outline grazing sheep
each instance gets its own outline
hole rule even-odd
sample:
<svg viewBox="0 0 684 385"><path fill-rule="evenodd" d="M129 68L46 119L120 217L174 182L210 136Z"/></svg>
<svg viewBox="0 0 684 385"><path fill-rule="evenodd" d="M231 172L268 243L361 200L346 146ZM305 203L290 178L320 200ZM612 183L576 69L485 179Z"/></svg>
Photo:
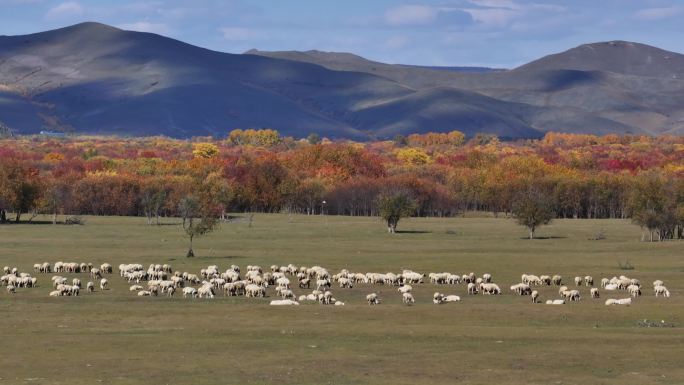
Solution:
<svg viewBox="0 0 684 385"><path fill-rule="evenodd" d="M655 280L653 283L653 285L654 287L659 286L664 286L664 282L661 280Z"/></svg>
<svg viewBox="0 0 684 385"><path fill-rule="evenodd" d="M91 281L89 281L86 286L86 290L89 294L90 293L94 292L95 286L93 282Z"/></svg>
<svg viewBox="0 0 684 385"><path fill-rule="evenodd" d="M81 288L81 283L80 279L76 278L75 277L72 281L72 285L77 286L80 288Z"/></svg>
<svg viewBox="0 0 684 385"><path fill-rule="evenodd" d="M501 290L497 284L491 283L484 283L480 284L479 289L483 295L498 295L502 294Z"/></svg>
<svg viewBox="0 0 684 385"><path fill-rule="evenodd" d="M603 288L605 288L608 283L609 285L610 280L607 278L603 278L602 277L600 286Z"/></svg>
<svg viewBox="0 0 684 385"><path fill-rule="evenodd" d="M661 295L665 297L670 297L670 293L668 289L664 286L663 285L659 285L659 286L654 287L655 296L657 297Z"/></svg>
<svg viewBox="0 0 684 385"><path fill-rule="evenodd" d="M590 290L590 294L591 298L592 298L596 299L600 297L599 290L598 288L591 288Z"/></svg>
<svg viewBox="0 0 684 385"><path fill-rule="evenodd" d="M618 285L617 284L609 283L604 286L604 289L610 291L614 291L618 289Z"/></svg>
<svg viewBox="0 0 684 385"><path fill-rule="evenodd" d="M399 290L397 291L403 294L404 293L408 293L412 292L412 286L410 285L402 285L404 286L400 286L397 290Z"/></svg>
<svg viewBox="0 0 684 385"><path fill-rule="evenodd" d="M568 287L564 285L562 286L560 286L558 291L559 295L563 295L563 291L564 292L568 290Z"/></svg>
<svg viewBox="0 0 684 385"><path fill-rule="evenodd" d="M377 294L375 293L371 293L366 296L366 299L369 305L376 305L380 303L380 299L379 299Z"/></svg>
<svg viewBox="0 0 684 385"><path fill-rule="evenodd" d="M583 279L582 277L577 276L574 278L575 284L576 286L580 286L582 285Z"/></svg>
<svg viewBox="0 0 684 385"><path fill-rule="evenodd" d="M103 278L102 278L100 282L100 289L103 290L107 290L108 286L108 282L107 279Z"/></svg>
<svg viewBox="0 0 684 385"><path fill-rule="evenodd" d="M529 295L533 292L532 291L529 285L524 283L519 283L511 286L510 289L512 291L519 295Z"/></svg>
<svg viewBox="0 0 684 385"><path fill-rule="evenodd" d="M492 281L492 275L488 273L486 273L482 275L482 278L483 282L487 283L491 283Z"/></svg>
<svg viewBox="0 0 684 385"><path fill-rule="evenodd" d="M467 284L467 293L470 295L474 295L478 293L477 287L476 287L475 283L470 282L470 283Z"/></svg>
<svg viewBox="0 0 684 385"><path fill-rule="evenodd" d="M632 284L627 287L627 291L629 292L631 296L635 298L642 295L641 290L639 286L637 285Z"/></svg>
<svg viewBox="0 0 684 385"><path fill-rule="evenodd" d="M531 292L531 296L532 300L533 303L537 303L537 300L539 296L539 292L536 290L535 290Z"/></svg>
<svg viewBox="0 0 684 385"><path fill-rule="evenodd" d="M6 289L8 293L13 294L17 293L16 292L16 290L15 286L10 284L11 285L8 285Z"/></svg>
<svg viewBox="0 0 684 385"><path fill-rule="evenodd" d="M299 287L302 288L310 288L310 279L308 278L302 278L299 282Z"/></svg>
<svg viewBox="0 0 684 385"><path fill-rule="evenodd" d="M413 304L415 301L415 300L411 293L403 293L402 295L402 299L403 303L409 306Z"/></svg>
<svg viewBox="0 0 684 385"><path fill-rule="evenodd" d="M205 298L207 297L213 299L214 297L214 293L213 288L210 284L205 284L198 288L197 291L199 298Z"/></svg>
<svg viewBox="0 0 684 385"><path fill-rule="evenodd" d="M585 285L589 287L589 286L593 286L594 282L594 280L592 276L588 276L588 275L584 277L584 279Z"/></svg>
<svg viewBox="0 0 684 385"><path fill-rule="evenodd" d="M187 298L188 295L192 297L190 298L196 298L198 294L196 289L192 287L184 287L182 293L183 291L183 297L186 298Z"/></svg>
<svg viewBox="0 0 684 385"><path fill-rule="evenodd" d="M340 288L353 288L353 285L351 280L347 278L343 277L341 278L338 281Z"/></svg>
<svg viewBox="0 0 684 385"><path fill-rule="evenodd" d="M550 276L546 275L542 275L539 277L542 283L542 285L550 286L552 283L552 279Z"/></svg>
<svg viewBox="0 0 684 385"><path fill-rule="evenodd" d="M559 275L555 275L552 277L552 281L555 286L561 286L562 282L562 277Z"/></svg>

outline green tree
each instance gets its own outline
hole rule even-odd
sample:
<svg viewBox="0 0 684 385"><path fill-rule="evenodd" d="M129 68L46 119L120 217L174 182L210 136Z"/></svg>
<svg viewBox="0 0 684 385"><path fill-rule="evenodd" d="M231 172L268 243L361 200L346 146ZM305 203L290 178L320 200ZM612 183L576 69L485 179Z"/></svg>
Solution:
<svg viewBox="0 0 684 385"><path fill-rule="evenodd" d="M518 224L527 227L529 234L529 239L534 239L535 232L539 227L550 223L554 217L553 206L550 195L534 188L529 188L517 194L512 206L512 212Z"/></svg>
<svg viewBox="0 0 684 385"><path fill-rule="evenodd" d="M387 222L388 232L394 234L398 223L401 218L409 216L416 210L416 202L408 192L402 191L383 193L378 199L378 209L381 217Z"/></svg>
<svg viewBox="0 0 684 385"><path fill-rule="evenodd" d="M320 136L316 133L312 133L308 135L307 139L308 143L314 145L314 144L318 144L322 141L321 140Z"/></svg>
<svg viewBox="0 0 684 385"><path fill-rule="evenodd" d="M179 204L179 212L183 219L182 226L185 233L189 240L189 248L186 257L190 258L195 256L193 248L193 242L196 237L205 235L213 231L216 227L218 222L207 207L202 207L199 200L191 195L183 198Z"/></svg>

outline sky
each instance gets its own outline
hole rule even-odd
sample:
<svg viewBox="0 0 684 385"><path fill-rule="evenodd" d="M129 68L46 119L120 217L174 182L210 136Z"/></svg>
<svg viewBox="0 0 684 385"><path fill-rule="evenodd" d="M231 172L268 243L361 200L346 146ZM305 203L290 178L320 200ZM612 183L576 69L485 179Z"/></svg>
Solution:
<svg viewBox="0 0 684 385"><path fill-rule="evenodd" d="M96 21L129 30L157 33L217 51L240 53L253 48L264 50L317 50L351 52L381 62L443 66L484 66L502 68L513 68L548 54L560 52L584 43L613 40L628 40L652 45L684 54L684 0L435 0L431 1L403 0L0 0L0 35L20 35L62 27L85 21Z"/></svg>

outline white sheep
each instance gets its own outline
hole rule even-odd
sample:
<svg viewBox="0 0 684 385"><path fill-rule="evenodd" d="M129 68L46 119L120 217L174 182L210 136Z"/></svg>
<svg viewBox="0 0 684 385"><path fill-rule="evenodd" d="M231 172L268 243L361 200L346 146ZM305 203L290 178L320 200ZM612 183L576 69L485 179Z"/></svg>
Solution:
<svg viewBox="0 0 684 385"><path fill-rule="evenodd" d="M586 286L593 286L594 282L594 280L592 276L588 276L588 275L584 277L584 281Z"/></svg>
<svg viewBox="0 0 684 385"><path fill-rule="evenodd" d="M87 281L86 290L89 294L90 293L94 292L95 286L93 282L91 281L89 281L88 283Z"/></svg>
<svg viewBox="0 0 684 385"><path fill-rule="evenodd" d="M407 284L402 286L401 286L397 289L398 291L399 292L403 294L404 293L408 293L412 292L412 286Z"/></svg>
<svg viewBox="0 0 684 385"><path fill-rule="evenodd" d="M600 297L599 290L598 288L591 288L590 290L590 294L591 298L592 298L596 299Z"/></svg>
<svg viewBox="0 0 684 385"><path fill-rule="evenodd" d="M103 290L107 290L108 286L108 282L107 279L103 278L102 278L100 282L100 289Z"/></svg>
<svg viewBox="0 0 684 385"><path fill-rule="evenodd" d="M380 299L379 299L377 294L375 293L371 293L366 296L366 299L369 305L376 305L380 303Z"/></svg>
<svg viewBox="0 0 684 385"><path fill-rule="evenodd" d="M576 276L574 279L576 287L577 286L581 286L583 281L583 278L579 276Z"/></svg>
<svg viewBox="0 0 684 385"><path fill-rule="evenodd" d="M291 299L285 299L281 300L274 300L270 301L270 305L279 306L296 305L300 305L299 302L296 301Z"/></svg>
<svg viewBox="0 0 684 385"><path fill-rule="evenodd" d="M539 292L536 290L535 290L531 292L531 296L533 304L534 303L536 303L539 296Z"/></svg>
<svg viewBox="0 0 684 385"><path fill-rule="evenodd" d="M183 291L183 297L186 298L188 297L186 296L191 296L191 298L196 298L198 294L196 289L192 287L184 287L182 293Z"/></svg>
<svg viewBox="0 0 684 385"><path fill-rule="evenodd" d="M670 293L668 289L664 286L663 285L659 285L654 287L655 296L657 297L661 295L665 297L670 297Z"/></svg>
<svg viewBox="0 0 684 385"><path fill-rule="evenodd" d="M410 306L411 305L415 302L415 300L411 293L403 293L402 295L402 299L403 303Z"/></svg>

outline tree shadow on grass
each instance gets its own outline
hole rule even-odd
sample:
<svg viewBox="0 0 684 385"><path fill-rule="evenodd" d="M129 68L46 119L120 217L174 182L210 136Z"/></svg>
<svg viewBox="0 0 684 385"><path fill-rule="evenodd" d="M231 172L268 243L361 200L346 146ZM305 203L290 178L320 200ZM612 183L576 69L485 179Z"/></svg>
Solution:
<svg viewBox="0 0 684 385"><path fill-rule="evenodd" d="M432 231L411 230L410 230L396 230L396 233L399 234L423 234L432 233Z"/></svg>
<svg viewBox="0 0 684 385"><path fill-rule="evenodd" d="M560 239L565 239L568 237L564 236L536 236L531 240L541 240ZM530 240L529 237L521 237L518 239L529 240Z"/></svg>
<svg viewBox="0 0 684 385"><path fill-rule="evenodd" d="M245 259L249 257L244 256L196 256L190 259Z"/></svg>
<svg viewBox="0 0 684 385"><path fill-rule="evenodd" d="M78 224L68 223L63 222L65 221L57 221L54 225L51 220L40 220L24 221L16 222L13 220L7 220L9 221L0 224L0 226L26 225L50 225L61 226L65 225L70 226L78 226Z"/></svg>

